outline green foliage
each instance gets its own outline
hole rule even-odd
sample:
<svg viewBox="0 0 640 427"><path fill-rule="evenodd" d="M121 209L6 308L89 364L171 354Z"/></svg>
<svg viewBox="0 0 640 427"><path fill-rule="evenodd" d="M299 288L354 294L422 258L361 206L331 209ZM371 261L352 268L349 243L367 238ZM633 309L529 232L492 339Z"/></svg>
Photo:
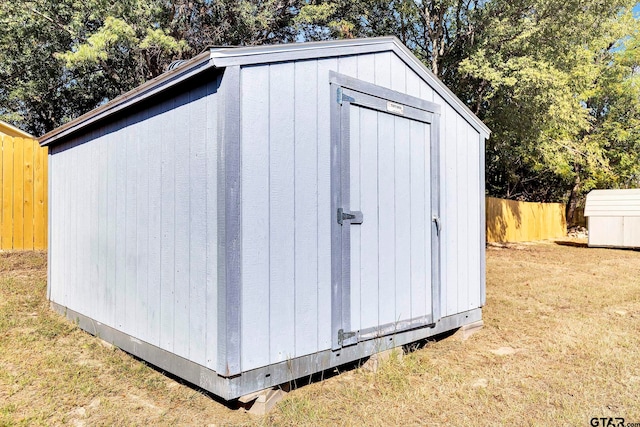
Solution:
<svg viewBox="0 0 640 427"><path fill-rule="evenodd" d="M602 77L617 67L616 42L633 33L637 24L630 14L628 2L598 2L578 3L541 0L525 8L515 8L515 15L505 14L497 2L492 2L497 13L488 9L486 30L478 40L479 47L460 63L459 73L486 90L475 101L476 111L495 132L488 144L487 162L488 190L495 195L533 200L566 200L574 189L575 197L593 187L614 185L617 172L609 166L609 157L617 149L605 140L592 138L599 128L596 111L592 109L592 96L604 88ZM610 107L604 107L605 116L611 112ZM622 83L623 77L619 74L616 81Z"/></svg>
<svg viewBox="0 0 640 427"><path fill-rule="evenodd" d="M395 35L404 43L494 131L487 144L487 189L492 196L547 201L574 200L591 188L639 186L640 171L640 95L638 21L632 15L633 0L364 0L357 2L345 0L128 0L112 3L107 0L22 0L0 3L0 117L39 135L163 72L172 60L192 57L212 45L246 45L307 40Z"/></svg>
<svg viewBox="0 0 640 427"><path fill-rule="evenodd" d="M245 45L292 41L297 37L291 21L297 10L297 0L171 0L126 0L115 2L104 0L18 0L0 3L0 117L36 135L40 135L162 73L173 60L193 57L210 45Z"/></svg>

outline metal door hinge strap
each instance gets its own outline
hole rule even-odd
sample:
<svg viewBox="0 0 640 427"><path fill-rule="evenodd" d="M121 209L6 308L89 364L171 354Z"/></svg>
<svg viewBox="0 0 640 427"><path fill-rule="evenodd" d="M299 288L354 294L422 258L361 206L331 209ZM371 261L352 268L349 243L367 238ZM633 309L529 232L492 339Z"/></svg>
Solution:
<svg viewBox="0 0 640 427"><path fill-rule="evenodd" d="M341 226L344 221L348 221L352 224L361 224L363 221L363 214L358 211L345 212L342 208L338 208L337 213L337 221Z"/></svg>
<svg viewBox="0 0 640 427"><path fill-rule="evenodd" d="M352 338L356 336L356 332L346 332L342 329L341 328L338 332L338 343L339 345L343 345L344 341L350 338Z"/></svg>
<svg viewBox="0 0 640 427"><path fill-rule="evenodd" d="M343 102L354 102L355 100L354 98L344 94L343 90L340 86L337 90L337 102L342 105Z"/></svg>

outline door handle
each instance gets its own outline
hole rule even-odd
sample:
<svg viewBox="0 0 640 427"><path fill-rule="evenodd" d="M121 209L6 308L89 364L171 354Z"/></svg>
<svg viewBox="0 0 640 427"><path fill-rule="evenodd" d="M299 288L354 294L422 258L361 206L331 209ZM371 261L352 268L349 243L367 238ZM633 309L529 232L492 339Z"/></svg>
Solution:
<svg viewBox="0 0 640 427"><path fill-rule="evenodd" d="M435 223L437 235L439 236L440 234L441 228L441 224L440 217L437 215L433 215L432 220Z"/></svg>
<svg viewBox="0 0 640 427"><path fill-rule="evenodd" d="M343 208L339 208L337 212L337 220L340 225L342 225L344 221L348 221L352 224L362 224L363 220L363 215L361 211L356 211L344 212Z"/></svg>

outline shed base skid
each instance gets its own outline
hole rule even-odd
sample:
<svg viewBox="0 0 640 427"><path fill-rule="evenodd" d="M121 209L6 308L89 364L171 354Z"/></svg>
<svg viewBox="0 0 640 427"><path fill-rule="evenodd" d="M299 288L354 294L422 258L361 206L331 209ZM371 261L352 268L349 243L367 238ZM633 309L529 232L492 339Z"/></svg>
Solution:
<svg viewBox="0 0 640 427"><path fill-rule="evenodd" d="M87 332L163 370L179 377L226 400L232 400L257 391L266 389L364 358L383 351L404 345L459 328L483 319L481 308L442 318L432 327L424 327L364 341L336 350L327 350L244 372L239 375L231 377L223 377L213 370L133 337L51 301L52 309L65 316Z"/></svg>

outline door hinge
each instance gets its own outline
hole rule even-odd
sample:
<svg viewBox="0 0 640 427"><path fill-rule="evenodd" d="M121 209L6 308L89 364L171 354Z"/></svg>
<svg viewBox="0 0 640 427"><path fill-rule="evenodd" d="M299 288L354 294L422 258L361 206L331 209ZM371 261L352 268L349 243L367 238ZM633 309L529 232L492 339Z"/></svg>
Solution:
<svg viewBox="0 0 640 427"><path fill-rule="evenodd" d="M337 221L341 226L344 221L348 221L352 224L362 224L363 220L363 216L362 212L358 211L345 212L342 208L338 208L337 213Z"/></svg>
<svg viewBox="0 0 640 427"><path fill-rule="evenodd" d="M338 332L338 343L340 346L344 345L345 341L350 340L348 339L353 338L356 336L356 332L346 332L342 329L341 328Z"/></svg>
<svg viewBox="0 0 640 427"><path fill-rule="evenodd" d="M343 102L355 102L354 98L344 94L343 90L340 86L337 90L337 101L341 106Z"/></svg>

